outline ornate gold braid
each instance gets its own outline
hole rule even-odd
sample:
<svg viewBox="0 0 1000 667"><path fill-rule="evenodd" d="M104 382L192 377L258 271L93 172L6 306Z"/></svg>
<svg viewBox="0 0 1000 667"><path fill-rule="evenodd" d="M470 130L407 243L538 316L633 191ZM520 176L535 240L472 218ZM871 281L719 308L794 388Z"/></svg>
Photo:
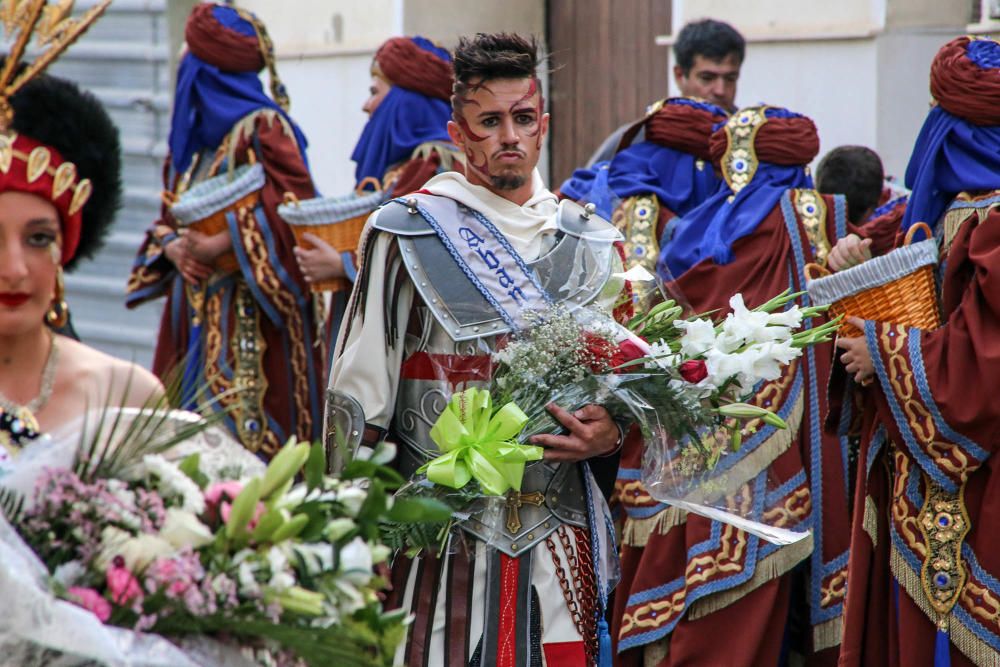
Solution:
<svg viewBox="0 0 1000 667"><path fill-rule="evenodd" d="M204 318L205 323L204 327L206 344L205 351L206 377L210 391L214 397L220 401L220 407L224 409L229 408L239 399L230 392L232 386L231 381L222 374L219 362L223 354L221 298L221 292L217 292L205 301Z"/></svg>
<svg viewBox="0 0 1000 667"><path fill-rule="evenodd" d="M275 55L273 43L264 24L252 13L244 9L234 8L238 14L252 25L256 33L261 54L269 73L271 93L273 98L283 110L288 111L290 107L290 100L286 89L277 72Z"/></svg>
<svg viewBox="0 0 1000 667"><path fill-rule="evenodd" d="M792 194L792 198L796 212L800 219L817 262L825 266L831 248L831 244L827 234L826 222L827 218L827 206L822 196L814 189L795 189Z"/></svg>
<svg viewBox="0 0 1000 667"><path fill-rule="evenodd" d="M720 164L724 177L734 196L751 181L759 165L755 150L755 139L759 130L767 121L765 113L767 106L758 106L743 109L729 118L726 123L725 128L727 139L727 147Z"/></svg>
<svg viewBox="0 0 1000 667"><path fill-rule="evenodd" d="M235 315L236 324L231 339L234 383L237 389L240 413L234 416L236 428L242 443L251 451L256 452L263 449L269 454L273 453L279 443L267 427L264 400L268 384L262 361L267 346L259 327L259 310L245 281L238 281L236 286ZM252 424L256 424L257 428L253 429Z"/></svg>
<svg viewBox="0 0 1000 667"><path fill-rule="evenodd" d="M252 221L253 211L240 211L238 214L241 221L239 227L244 248L254 273L254 277L259 287L284 317L286 331L290 341L291 355L290 362L293 381L292 396L300 429L306 433L310 433L312 428L312 416L309 409L308 354L302 335L305 325L292 295L286 290L268 262L267 248L262 235Z"/></svg>
<svg viewBox="0 0 1000 667"><path fill-rule="evenodd" d="M656 264L659 254L659 240L656 233L660 214L660 203L655 195L638 195L625 199L612 215L612 222L624 236L625 270L634 265L640 265L655 276ZM633 283L633 292L632 297L638 309L643 311L649 308L652 295L648 295L646 300L641 304L637 300L640 296Z"/></svg>
<svg viewBox="0 0 1000 667"><path fill-rule="evenodd" d="M968 576L961 554L961 547L970 528L970 521L964 502L964 490L970 462L964 451L956 445L940 439L933 418L917 394L917 386L908 357L908 337L904 327L891 325L884 327L879 338L881 348L886 352L891 388L903 408L907 423L899 426L908 429L923 443L927 453L938 466L958 476L960 480L956 493L947 492L922 472L926 498L917 516L914 527L919 534L923 549L920 579L924 595L938 616L938 625L946 628L948 616L960 597ZM898 474L894 498L904 497L905 486L899 485L906 474ZM894 504L894 514L899 521L909 514L898 502ZM907 535L900 525L900 531L911 544L918 543L914 534ZM901 458L907 458L900 452L896 452L897 470L902 471Z"/></svg>

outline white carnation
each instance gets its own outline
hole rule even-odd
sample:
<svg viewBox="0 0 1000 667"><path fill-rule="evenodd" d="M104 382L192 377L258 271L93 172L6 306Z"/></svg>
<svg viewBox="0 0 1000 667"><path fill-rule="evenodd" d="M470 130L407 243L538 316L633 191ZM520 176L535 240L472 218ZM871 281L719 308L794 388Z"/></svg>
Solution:
<svg viewBox="0 0 1000 667"><path fill-rule="evenodd" d="M346 579L357 585L364 585L368 583L373 575L374 558L370 547L362 538L357 537L341 549L339 556L339 566Z"/></svg>
<svg viewBox="0 0 1000 667"><path fill-rule="evenodd" d="M205 509L204 495L199 487L175 465L162 456L158 455L145 455L143 459L143 464L149 474L155 476L159 481L160 490L167 495L176 495L182 499L182 505L184 509L195 514L201 514Z"/></svg>

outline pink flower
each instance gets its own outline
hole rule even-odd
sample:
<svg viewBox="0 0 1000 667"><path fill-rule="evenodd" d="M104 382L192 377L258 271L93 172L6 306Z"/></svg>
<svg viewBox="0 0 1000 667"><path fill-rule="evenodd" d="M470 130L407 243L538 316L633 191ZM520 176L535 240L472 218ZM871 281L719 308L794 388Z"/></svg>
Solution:
<svg viewBox="0 0 1000 667"><path fill-rule="evenodd" d="M690 383L695 384L706 378L708 374L707 366L705 361L700 359L684 361L679 367L680 374L684 380Z"/></svg>
<svg viewBox="0 0 1000 667"><path fill-rule="evenodd" d="M71 600L80 606L96 615L102 623L106 623L111 616L112 608L110 603L94 589L82 587L70 587L68 590Z"/></svg>
<svg viewBox="0 0 1000 667"><path fill-rule="evenodd" d="M170 597L179 597L194 583L183 575L187 574L181 572L177 561L173 559L158 559L151 567L151 576L158 582L167 586L167 595Z"/></svg>
<svg viewBox="0 0 1000 667"><path fill-rule="evenodd" d="M243 486L240 482L231 480L229 481L221 482L214 484L207 489L204 494L206 502L209 506L218 506L224 497L229 500L234 500L242 490Z"/></svg>
<svg viewBox="0 0 1000 667"><path fill-rule="evenodd" d="M235 499L243 489L243 485L236 481L228 481L215 484L208 488L204 494L207 510L208 521L220 520L224 522L228 521L231 510L231 501ZM252 531L262 515L266 511L266 507L262 502L258 502L253 518L248 523L248 529Z"/></svg>
<svg viewBox="0 0 1000 667"><path fill-rule="evenodd" d="M112 565L107 571L106 580L112 601L119 606L125 606L134 600L141 601L143 596L138 580L124 564L124 559L120 556L116 556Z"/></svg>

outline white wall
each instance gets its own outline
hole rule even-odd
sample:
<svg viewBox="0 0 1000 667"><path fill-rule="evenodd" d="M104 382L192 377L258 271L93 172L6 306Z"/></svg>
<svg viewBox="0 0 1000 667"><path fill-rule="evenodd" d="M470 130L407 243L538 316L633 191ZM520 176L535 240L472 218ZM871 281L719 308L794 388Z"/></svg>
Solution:
<svg viewBox="0 0 1000 667"><path fill-rule="evenodd" d="M349 157L368 117L360 109L368 94L371 61L377 47L388 38L401 32L403 0L240 0L238 4L256 13L266 25L275 47L278 71L288 90L292 103L291 114L301 126L311 144L307 152L315 182L324 196L348 192L354 185L354 164Z"/></svg>

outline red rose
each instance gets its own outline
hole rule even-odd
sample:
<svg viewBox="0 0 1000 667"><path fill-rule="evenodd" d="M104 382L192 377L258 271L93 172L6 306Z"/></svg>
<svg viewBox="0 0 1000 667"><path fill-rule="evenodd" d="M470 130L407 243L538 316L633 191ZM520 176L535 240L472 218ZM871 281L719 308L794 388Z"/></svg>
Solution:
<svg viewBox="0 0 1000 667"><path fill-rule="evenodd" d="M637 360L646 356L642 349L631 340L624 340L619 345L619 349L618 351L622 359L622 363L625 363Z"/></svg>
<svg viewBox="0 0 1000 667"><path fill-rule="evenodd" d="M690 383L695 384L706 378L708 375L707 366L704 360L689 360L682 363L679 368L680 374L684 380Z"/></svg>

